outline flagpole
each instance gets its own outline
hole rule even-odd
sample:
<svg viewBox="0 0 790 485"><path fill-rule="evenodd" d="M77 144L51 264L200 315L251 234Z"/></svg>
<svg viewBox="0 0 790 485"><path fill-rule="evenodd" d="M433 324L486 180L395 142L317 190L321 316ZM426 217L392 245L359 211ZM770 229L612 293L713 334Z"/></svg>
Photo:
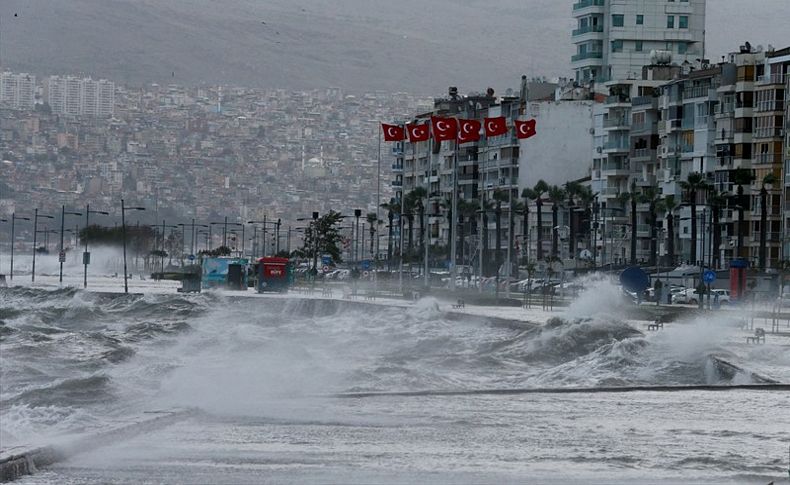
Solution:
<svg viewBox="0 0 790 485"><path fill-rule="evenodd" d="M458 193L457 180L458 152L459 144L458 142L459 130L456 130L453 170L451 212L450 231L451 243L450 272L450 289L455 291L456 283L456 255L457 249L455 233L456 232L455 221L457 217L457 191Z"/></svg>
<svg viewBox="0 0 790 485"><path fill-rule="evenodd" d="M427 229L429 224L426 223L426 227L422 228L424 249L424 283L426 287L429 287L429 265L428 261L429 249L429 244L430 238ZM431 186L432 166L433 152L432 145L436 140L429 140L428 161L426 201L429 201L431 197ZM423 213L425 212L425 208L423 208Z"/></svg>
<svg viewBox="0 0 790 485"><path fill-rule="evenodd" d="M403 295L403 254L404 238L403 233L404 225L403 220L404 216L405 194L405 187L403 183L401 186L400 210L399 225L399 238L400 244L399 251L400 255L399 260L399 292ZM414 168L416 160L416 146L414 141L410 139L410 143L412 146L413 157L412 172L414 178ZM404 130L406 130L406 124L404 124ZM405 162L405 155L404 160Z"/></svg>
<svg viewBox="0 0 790 485"><path fill-rule="evenodd" d="M381 148L381 142L382 130L378 129L378 151L377 184L376 220L375 222L376 226L374 232L376 236L375 249L376 253L373 257L374 271L373 275L374 283L374 291L377 291L378 264L380 252L380 238L378 232L378 226L380 219L381 195L381 163L382 159Z"/></svg>

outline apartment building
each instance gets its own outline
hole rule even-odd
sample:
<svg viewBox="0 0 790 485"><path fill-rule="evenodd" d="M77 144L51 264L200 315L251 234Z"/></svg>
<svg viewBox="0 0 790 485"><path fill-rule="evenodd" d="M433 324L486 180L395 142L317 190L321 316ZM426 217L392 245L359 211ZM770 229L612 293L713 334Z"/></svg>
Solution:
<svg viewBox="0 0 790 485"><path fill-rule="evenodd" d="M651 51L663 51L669 53L678 65L704 58L706 0L580 0L573 5L573 17L577 24L571 35L577 52L571 59L577 82L582 83L593 81L601 82L610 80L637 79L641 78L641 67L650 63Z"/></svg>
<svg viewBox="0 0 790 485"><path fill-rule="evenodd" d="M110 117L114 114L115 94L115 83L103 79L95 80L88 78L80 78L73 76L51 76L48 81L46 98L53 112L60 115L75 116Z"/></svg>
<svg viewBox="0 0 790 485"><path fill-rule="evenodd" d="M36 76L26 73L1 72L0 75L0 105L7 108L16 109L32 109L35 103L36 85Z"/></svg>

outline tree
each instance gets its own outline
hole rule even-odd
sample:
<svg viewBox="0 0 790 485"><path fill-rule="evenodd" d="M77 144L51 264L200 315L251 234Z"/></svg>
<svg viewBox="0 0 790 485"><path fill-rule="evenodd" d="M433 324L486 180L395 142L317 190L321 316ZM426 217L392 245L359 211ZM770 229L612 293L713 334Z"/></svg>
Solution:
<svg viewBox="0 0 790 485"><path fill-rule="evenodd" d="M529 256L529 219L530 207L529 209L530 200L536 200L538 197L537 193L531 188L524 188L520 196L524 199L523 201L521 213L523 217L522 232L522 237L523 237L525 253Z"/></svg>
<svg viewBox="0 0 790 485"><path fill-rule="evenodd" d="M377 225L381 223L378 219L378 215L374 212L370 212L366 214L366 220L369 226L370 246L370 252L371 258L377 259L375 252L375 235L377 231Z"/></svg>
<svg viewBox="0 0 790 485"><path fill-rule="evenodd" d="M634 267L637 263L637 246L638 220L637 205L639 197L636 186L636 181L632 179L630 186L630 192L622 193L618 195L618 199L624 209L627 202L630 202L631 235L630 238L630 265Z"/></svg>
<svg viewBox="0 0 790 485"><path fill-rule="evenodd" d="M312 222L305 230L304 245L299 251L299 255L303 257L313 256L315 261L320 256L325 254L330 256L335 263L342 262L342 254L340 246L341 242L341 236L337 226L342 222L342 217L340 213L330 210L330 212Z"/></svg>
<svg viewBox="0 0 790 485"><path fill-rule="evenodd" d="M381 207L387 210L387 216L389 224L388 227L388 235L387 256L389 268L390 270L393 252L393 238L394 230L393 223L395 214L400 214L400 203L396 199L392 198L390 202L381 204Z"/></svg>
<svg viewBox="0 0 790 485"><path fill-rule="evenodd" d="M543 235L542 212L542 197L550 190L548 185L544 180L539 180L532 190L536 204L537 226L537 232L536 236L537 246L537 260L543 260Z"/></svg>
<svg viewBox="0 0 790 485"><path fill-rule="evenodd" d="M460 200L458 203L458 213L459 235L460 265L466 265L465 250L465 220L468 219L473 222L474 222L479 205L475 200L468 201L464 200Z"/></svg>
<svg viewBox="0 0 790 485"><path fill-rule="evenodd" d="M594 243L592 240L592 207L597 194L592 192L591 188L587 186L583 186L577 195L577 203L583 209L584 218L588 223L581 228L586 230L587 242L587 248L592 248Z"/></svg>
<svg viewBox="0 0 790 485"><path fill-rule="evenodd" d="M762 179L762 187L760 192L761 200L761 216L760 235L759 258L759 268L764 271L766 269L767 249L767 227L768 223L767 219L768 215L767 198L767 192L766 185L773 185L778 182L778 178L773 173L769 173Z"/></svg>
<svg viewBox="0 0 790 485"><path fill-rule="evenodd" d="M509 192L498 188L494 190L492 197L495 202L495 239L496 243L495 254L495 263L498 272L503 263L501 243L502 236L501 227L502 203L509 201Z"/></svg>
<svg viewBox="0 0 790 485"><path fill-rule="evenodd" d="M673 195L668 195L661 200L658 205L658 209L666 214L667 228L667 259L666 264L670 266L675 266L675 249L674 218L674 212L678 209L678 204Z"/></svg>
<svg viewBox="0 0 790 485"><path fill-rule="evenodd" d="M488 214L494 207L494 203L483 198L481 213L481 225L479 229L479 237L481 241L481 253L480 255L484 273L486 276L490 275L489 261L488 234Z"/></svg>
<svg viewBox="0 0 790 485"><path fill-rule="evenodd" d="M419 238L420 242L419 246L420 250L420 254L424 254L424 246L427 242L425 236L426 232L425 221L425 199L427 198L428 194L427 190L423 187L417 187L407 194L407 198L410 198L412 206L416 209L419 215L420 234Z"/></svg>
<svg viewBox="0 0 790 485"><path fill-rule="evenodd" d="M755 178L751 170L739 168L730 173L732 183L737 184L736 201L738 213L737 236L737 258L743 258L743 239L745 232L745 223L744 212L747 206L747 200L744 193L744 185L748 185L752 183Z"/></svg>
<svg viewBox="0 0 790 485"><path fill-rule="evenodd" d="M711 185L708 197L708 201L711 207L712 217L712 234L713 239L712 243L713 247L712 264L714 268L720 268L720 253L721 239L720 218L722 208L726 206L726 199L723 194L717 191Z"/></svg>
<svg viewBox="0 0 790 485"><path fill-rule="evenodd" d="M579 182L566 182L565 186L566 202L568 210L569 232L569 255L571 259L575 258L577 248L576 239L576 231L577 227L575 213L576 207L576 197L581 194L582 186Z"/></svg>
<svg viewBox="0 0 790 485"><path fill-rule="evenodd" d="M707 190L708 186L703 175L697 172L689 173L686 181L681 181L680 186L686 193L686 201L690 204L691 210L691 240L690 259L692 265L698 264L697 257L697 194L701 191Z"/></svg>
<svg viewBox="0 0 790 485"><path fill-rule="evenodd" d="M549 199L552 203L552 258L559 258L558 231L558 217L559 205L565 201L565 191L561 188L557 186L552 186L548 192Z"/></svg>
<svg viewBox="0 0 790 485"><path fill-rule="evenodd" d="M650 228L650 258L649 265L654 267L657 266L657 242L658 238L657 231L657 226L658 220L657 213L659 204L661 201L660 195L656 187L646 187L638 197L640 203L648 204L648 221Z"/></svg>

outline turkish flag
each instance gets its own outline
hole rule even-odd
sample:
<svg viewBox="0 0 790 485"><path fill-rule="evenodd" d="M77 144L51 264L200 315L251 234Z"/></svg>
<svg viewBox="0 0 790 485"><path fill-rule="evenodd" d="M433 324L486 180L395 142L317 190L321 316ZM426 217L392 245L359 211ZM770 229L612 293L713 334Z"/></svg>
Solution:
<svg viewBox="0 0 790 485"><path fill-rule="evenodd" d="M408 137L411 143L418 142L427 141L430 137L430 132L429 128L427 124L407 124L406 128L408 132Z"/></svg>
<svg viewBox="0 0 790 485"><path fill-rule="evenodd" d="M532 119L526 121L514 120L517 138L522 139L526 139L536 135L536 119Z"/></svg>
<svg viewBox="0 0 790 485"><path fill-rule="evenodd" d="M476 120L463 120L459 120L460 126L458 141L461 143L465 143L479 140L480 138L481 122Z"/></svg>
<svg viewBox="0 0 790 485"><path fill-rule="evenodd" d="M508 130L505 117L498 117L494 118L485 118L484 122L485 126L486 136L491 137L500 136L506 134Z"/></svg>
<svg viewBox="0 0 790 485"><path fill-rule="evenodd" d="M454 118L431 117L433 135L436 141L440 141L455 140L458 135L458 127L457 120Z"/></svg>
<svg viewBox="0 0 790 485"><path fill-rule="evenodd" d="M388 142L399 141L403 141L406 137L405 130L400 126L386 124L382 123L382 127L384 135L384 140Z"/></svg>

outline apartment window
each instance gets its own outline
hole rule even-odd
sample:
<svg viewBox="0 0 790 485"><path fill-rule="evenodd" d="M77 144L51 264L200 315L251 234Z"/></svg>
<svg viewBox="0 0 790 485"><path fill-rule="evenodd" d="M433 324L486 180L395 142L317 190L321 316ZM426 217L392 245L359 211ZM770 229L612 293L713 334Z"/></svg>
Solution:
<svg viewBox="0 0 790 485"><path fill-rule="evenodd" d="M682 42L678 44L678 54L680 54L682 55L687 53L688 51L688 44Z"/></svg>
<svg viewBox="0 0 790 485"><path fill-rule="evenodd" d="M624 15L622 14L613 14L612 17L612 23L613 27L624 27Z"/></svg>
<svg viewBox="0 0 790 485"><path fill-rule="evenodd" d="M667 16L667 28L672 29L674 28L675 21L675 17L671 15L669 16Z"/></svg>
<svg viewBox="0 0 790 485"><path fill-rule="evenodd" d="M689 25L689 17L685 15L681 15L680 17L679 15L679 28L682 29L688 29Z"/></svg>
<svg viewBox="0 0 790 485"><path fill-rule="evenodd" d="M642 52L643 50L643 41L639 40L637 41L635 41L635 51L638 52Z"/></svg>
<svg viewBox="0 0 790 485"><path fill-rule="evenodd" d="M623 41L621 40L616 40L611 42L611 52L622 52L623 50Z"/></svg>
<svg viewBox="0 0 790 485"><path fill-rule="evenodd" d="M639 25L644 25L644 15L637 15L636 18L636 24Z"/></svg>

